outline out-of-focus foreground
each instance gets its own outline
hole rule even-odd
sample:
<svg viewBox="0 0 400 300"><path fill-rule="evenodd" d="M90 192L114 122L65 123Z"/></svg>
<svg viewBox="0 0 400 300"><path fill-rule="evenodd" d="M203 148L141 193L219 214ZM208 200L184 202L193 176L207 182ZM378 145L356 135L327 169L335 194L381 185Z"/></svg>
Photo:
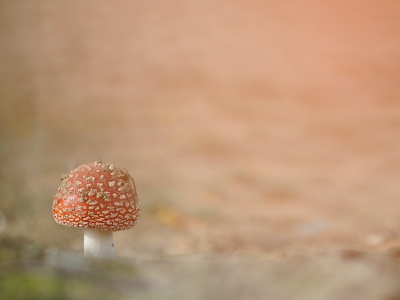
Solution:
<svg viewBox="0 0 400 300"><path fill-rule="evenodd" d="M51 215L52 196L57 190L60 175L80 165L99 158L127 169L135 179L143 210L142 219L134 229L115 234L116 255L139 266L133 273L134 288L121 294L128 299L136 290L146 299L188 298L199 299L259 299L266 295L275 299L399 299L397 264L400 221L400 37L400 4L395 1L229 1L0 1L0 226L3 250L23 238L49 249L82 251L82 231L57 225ZM0 287L36 281L28 277L10 279L3 271ZM62 284L46 272L52 286ZM3 265L13 256L1 255ZM92 297L109 297L101 292Z"/></svg>

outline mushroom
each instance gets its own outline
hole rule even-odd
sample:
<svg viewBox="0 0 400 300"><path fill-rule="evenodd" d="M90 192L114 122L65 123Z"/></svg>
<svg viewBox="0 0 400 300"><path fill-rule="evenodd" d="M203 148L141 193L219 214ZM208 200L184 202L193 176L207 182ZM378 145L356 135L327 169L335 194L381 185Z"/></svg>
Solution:
<svg viewBox="0 0 400 300"><path fill-rule="evenodd" d="M53 214L55 221L59 224L74 227L84 227L84 256L90 258L115 259L115 254L113 240L113 231L125 230L134 227L139 219L141 211L134 182L127 170L98 160L98 161L82 165L71 171L69 175L65 174L61 176L62 183L54 197L53 206Z"/></svg>

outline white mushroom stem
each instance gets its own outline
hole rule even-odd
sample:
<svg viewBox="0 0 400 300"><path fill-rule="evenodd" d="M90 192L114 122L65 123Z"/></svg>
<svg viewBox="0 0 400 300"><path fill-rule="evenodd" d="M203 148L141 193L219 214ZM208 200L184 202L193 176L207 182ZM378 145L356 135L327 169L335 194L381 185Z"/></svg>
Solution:
<svg viewBox="0 0 400 300"><path fill-rule="evenodd" d="M84 257L90 258L101 259L106 259L111 260L115 259L115 253L113 239L113 232L106 230L99 230L95 229L85 228L84 235Z"/></svg>

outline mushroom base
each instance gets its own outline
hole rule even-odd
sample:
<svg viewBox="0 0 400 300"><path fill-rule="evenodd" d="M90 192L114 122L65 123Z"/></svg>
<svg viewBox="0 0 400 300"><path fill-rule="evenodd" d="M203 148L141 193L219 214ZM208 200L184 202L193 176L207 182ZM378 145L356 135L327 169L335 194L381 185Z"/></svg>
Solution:
<svg viewBox="0 0 400 300"><path fill-rule="evenodd" d="M109 231L93 229L86 228L84 232L84 257L90 258L101 259L115 259L115 253L113 239L113 232Z"/></svg>

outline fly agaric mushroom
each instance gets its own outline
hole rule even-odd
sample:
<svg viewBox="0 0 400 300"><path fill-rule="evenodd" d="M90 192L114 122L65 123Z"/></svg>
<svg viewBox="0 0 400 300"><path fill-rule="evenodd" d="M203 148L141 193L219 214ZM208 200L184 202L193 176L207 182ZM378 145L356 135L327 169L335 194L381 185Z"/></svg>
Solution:
<svg viewBox="0 0 400 300"><path fill-rule="evenodd" d="M62 183L58 190L53 202L53 215L56 223L72 227L84 227L84 256L94 258L115 259L115 254L113 240L113 231L125 230L134 227L139 219L141 211L134 182L127 170L103 162L99 159L98 161L82 165L74 170L68 175L62 175L61 179Z"/></svg>

